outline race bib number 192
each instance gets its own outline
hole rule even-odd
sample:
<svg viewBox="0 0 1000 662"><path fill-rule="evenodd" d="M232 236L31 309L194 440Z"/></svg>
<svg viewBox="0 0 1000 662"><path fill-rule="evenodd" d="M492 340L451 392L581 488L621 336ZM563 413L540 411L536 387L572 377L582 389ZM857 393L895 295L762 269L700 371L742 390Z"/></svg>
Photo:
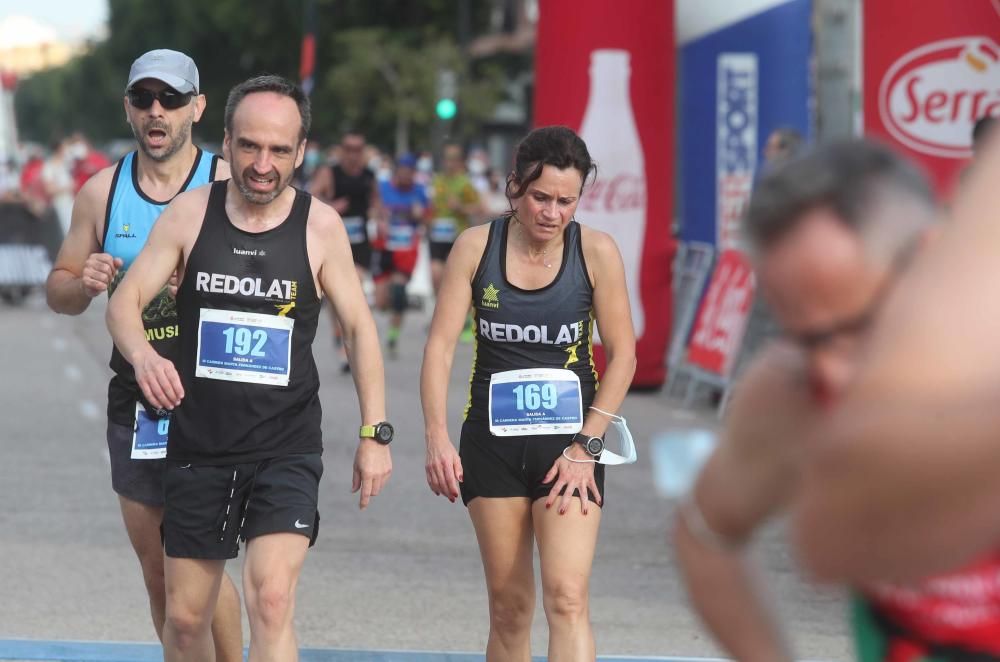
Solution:
<svg viewBox="0 0 1000 662"><path fill-rule="evenodd" d="M235 311L208 309L201 309L198 330L198 343L195 377L279 386L288 386L290 373L291 343L294 319L282 316Z"/></svg>

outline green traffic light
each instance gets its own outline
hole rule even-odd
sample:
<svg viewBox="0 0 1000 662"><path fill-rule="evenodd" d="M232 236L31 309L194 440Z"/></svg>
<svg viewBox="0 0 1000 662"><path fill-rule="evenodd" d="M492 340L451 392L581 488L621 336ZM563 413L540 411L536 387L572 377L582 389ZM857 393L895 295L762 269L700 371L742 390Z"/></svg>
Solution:
<svg viewBox="0 0 1000 662"><path fill-rule="evenodd" d="M457 105L453 99L447 98L443 98L438 101L436 105L436 113L439 118L445 120L453 119L457 112Z"/></svg>

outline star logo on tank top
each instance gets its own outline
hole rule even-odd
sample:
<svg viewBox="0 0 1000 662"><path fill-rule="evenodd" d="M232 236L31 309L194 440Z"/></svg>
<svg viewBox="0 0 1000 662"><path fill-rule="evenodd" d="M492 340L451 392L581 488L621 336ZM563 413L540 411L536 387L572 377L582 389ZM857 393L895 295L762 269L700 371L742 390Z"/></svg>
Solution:
<svg viewBox="0 0 1000 662"><path fill-rule="evenodd" d="M500 292L491 281L488 286L483 289L481 304L484 308L490 308L496 310L500 308L499 296Z"/></svg>

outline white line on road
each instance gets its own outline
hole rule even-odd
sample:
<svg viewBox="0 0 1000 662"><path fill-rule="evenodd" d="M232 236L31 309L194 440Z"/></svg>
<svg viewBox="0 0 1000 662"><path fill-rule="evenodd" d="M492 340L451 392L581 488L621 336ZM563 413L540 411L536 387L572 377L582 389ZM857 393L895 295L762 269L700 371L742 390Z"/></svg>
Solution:
<svg viewBox="0 0 1000 662"><path fill-rule="evenodd" d="M74 381L80 381L82 378L82 373L80 369L74 364L70 363L65 365L64 369L64 373L67 379Z"/></svg>
<svg viewBox="0 0 1000 662"><path fill-rule="evenodd" d="M100 418L100 410L97 404L89 400L82 400L79 404L79 411L83 417L89 420L95 421Z"/></svg>

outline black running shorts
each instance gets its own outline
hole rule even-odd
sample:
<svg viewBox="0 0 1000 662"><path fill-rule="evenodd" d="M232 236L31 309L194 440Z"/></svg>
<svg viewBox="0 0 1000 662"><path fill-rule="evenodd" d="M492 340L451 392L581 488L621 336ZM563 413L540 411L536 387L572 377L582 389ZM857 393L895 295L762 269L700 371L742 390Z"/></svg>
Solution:
<svg viewBox="0 0 1000 662"><path fill-rule="evenodd" d="M476 497L498 498L511 497L527 497L534 501L548 496L551 490L551 484L542 484L543 479L566 447L571 443L571 435L551 435L500 437L491 434L487 423L466 421L462 427L459 452L462 463L464 480L460 485L463 502L467 505ZM604 464L594 464L594 476L603 504L604 492ZM579 496L578 491L574 491L574 496Z"/></svg>
<svg viewBox="0 0 1000 662"><path fill-rule="evenodd" d="M454 242L443 242L429 241L429 253L431 261L446 261L454 245Z"/></svg>
<svg viewBox="0 0 1000 662"><path fill-rule="evenodd" d="M286 532L302 534L310 539L310 546L315 543L319 527L318 486L324 468L319 453L285 456L253 463L219 466L194 466L168 460L165 475L165 507L162 531L166 555L174 558L221 559L236 558L240 542L262 535Z"/></svg>
<svg viewBox="0 0 1000 662"><path fill-rule="evenodd" d="M351 248L354 264L366 271L372 271L372 266L373 250L369 241L365 241L355 244L351 244Z"/></svg>
<svg viewBox="0 0 1000 662"><path fill-rule="evenodd" d="M131 459L134 430L132 426L120 425L109 420L106 433L111 469L112 488L119 495L130 500L154 507L162 507L164 503L164 492L163 479L166 463L166 459Z"/></svg>

